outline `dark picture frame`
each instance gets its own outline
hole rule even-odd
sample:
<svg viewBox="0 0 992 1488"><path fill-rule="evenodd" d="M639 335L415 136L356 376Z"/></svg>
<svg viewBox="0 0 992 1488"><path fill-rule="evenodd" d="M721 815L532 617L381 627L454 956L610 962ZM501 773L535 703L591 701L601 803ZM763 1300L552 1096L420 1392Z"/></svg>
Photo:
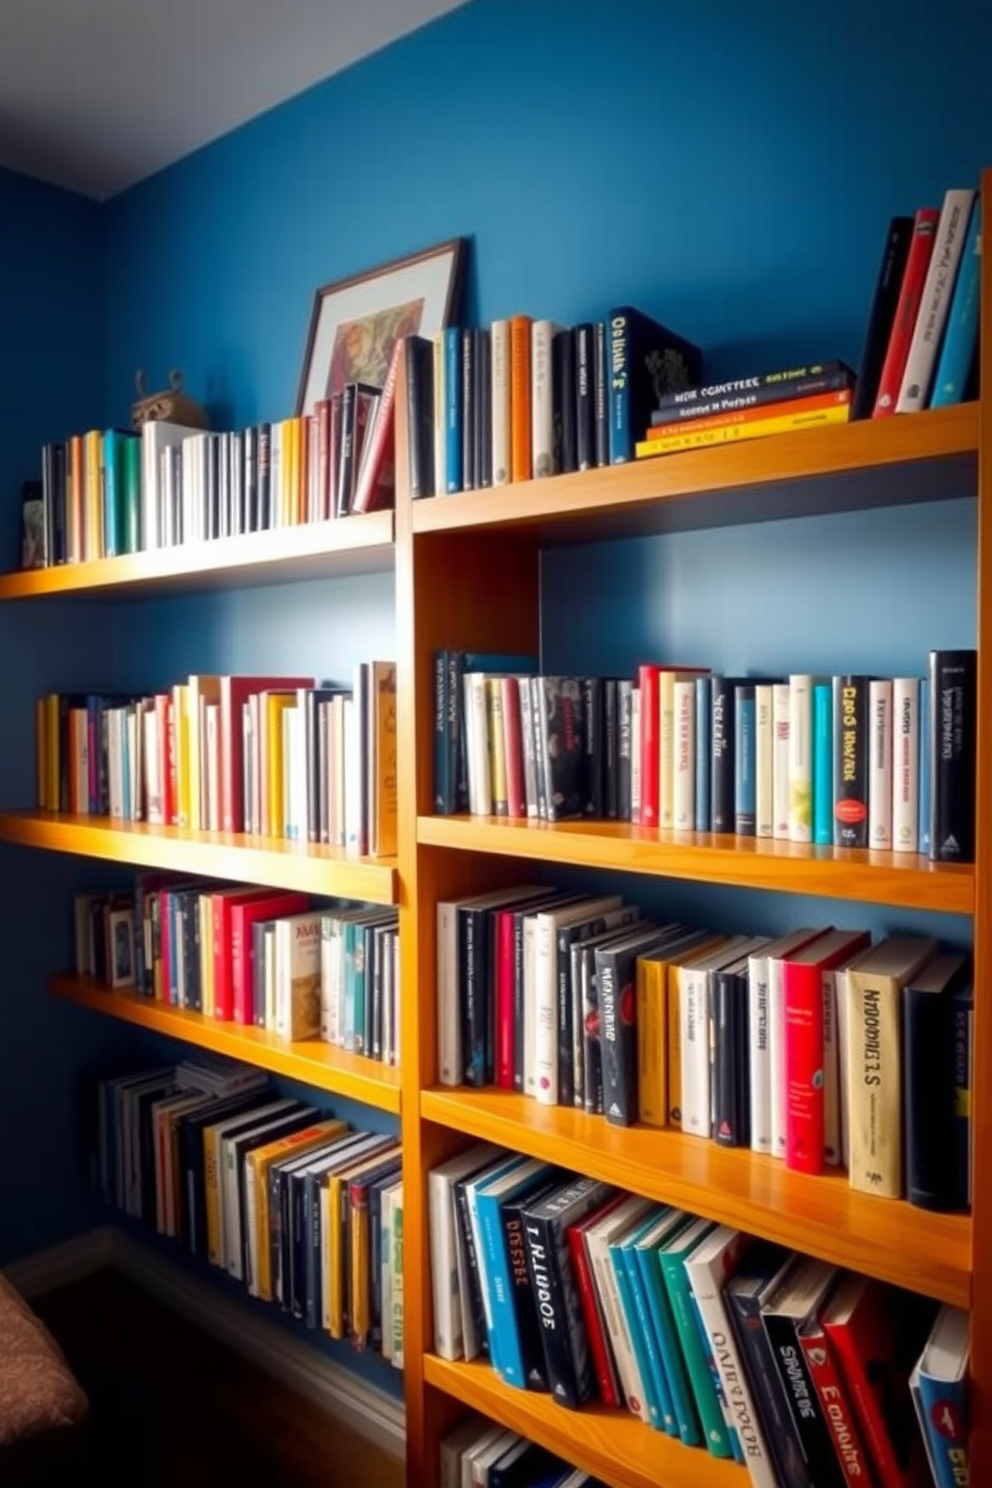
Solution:
<svg viewBox="0 0 992 1488"><path fill-rule="evenodd" d="M468 239L457 237L319 288L315 294L295 409L297 416L313 412L315 402L341 391L345 382L362 382L382 387L396 340L413 333L428 336L457 322L460 317Z"/></svg>

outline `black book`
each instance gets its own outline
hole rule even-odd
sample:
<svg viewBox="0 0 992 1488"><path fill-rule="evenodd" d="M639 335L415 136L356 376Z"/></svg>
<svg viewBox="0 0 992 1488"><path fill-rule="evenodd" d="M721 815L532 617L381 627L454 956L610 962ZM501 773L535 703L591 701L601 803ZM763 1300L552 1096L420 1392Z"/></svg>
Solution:
<svg viewBox="0 0 992 1488"><path fill-rule="evenodd" d="M554 470L559 473L570 473L578 470L577 439L576 338L574 329L565 327L556 334L552 342L552 372L554 439Z"/></svg>
<svg viewBox="0 0 992 1488"><path fill-rule="evenodd" d="M756 836L756 742L755 685L753 681L740 682L735 685L734 716L734 737L735 803L734 830L738 836Z"/></svg>
<svg viewBox="0 0 992 1488"><path fill-rule="evenodd" d="M747 679L713 675L711 687L711 807L710 828L713 833L736 833L736 765L735 748L736 726L736 690L739 683L744 683Z"/></svg>
<svg viewBox="0 0 992 1488"><path fill-rule="evenodd" d="M977 652L973 650L931 650L928 665L930 705L930 860L941 862L973 863L975 859L975 800L977 709Z"/></svg>
<svg viewBox="0 0 992 1488"><path fill-rule="evenodd" d="M617 805L617 820L630 821L632 813L632 771L634 742L633 731L633 683L628 679L620 679L617 684L617 743L616 747Z"/></svg>
<svg viewBox="0 0 992 1488"><path fill-rule="evenodd" d="M861 357L858 364L857 380L850 415L851 420L870 418L873 411L886 355L913 232L913 217L897 216L890 220L871 306Z"/></svg>
<svg viewBox="0 0 992 1488"><path fill-rule="evenodd" d="M583 471L597 465L595 426L595 343L594 328L591 323L582 323L574 328L575 433L576 468Z"/></svg>
<svg viewBox="0 0 992 1488"><path fill-rule="evenodd" d="M546 1371L552 1395L557 1402L575 1410L592 1397L596 1385L580 1299L569 1252L567 1229L612 1195L610 1185L587 1178L580 1178L525 1209L523 1218L529 1268L541 1329Z"/></svg>
<svg viewBox="0 0 992 1488"><path fill-rule="evenodd" d="M526 1388L537 1391L549 1391L549 1384L535 1294L531 1282L524 1226L524 1212L528 1207L543 1201L562 1185L561 1173L549 1177L546 1173L541 1175L529 1192L500 1204L499 1208L504 1238L512 1300Z"/></svg>
<svg viewBox="0 0 992 1488"><path fill-rule="evenodd" d="M752 1388L755 1406L761 1418L766 1443L782 1488L817 1488L812 1479L784 1391L770 1342L762 1323L762 1303L773 1291L778 1281L794 1260L783 1247L760 1240L749 1248L736 1274L726 1285L724 1295L732 1326Z"/></svg>
<svg viewBox="0 0 992 1488"><path fill-rule="evenodd" d="M605 815L605 749L603 711L604 678L598 677L585 677L581 679L582 693L582 711L585 755L584 772L584 794L583 809L586 816L600 821Z"/></svg>
<svg viewBox="0 0 992 1488"><path fill-rule="evenodd" d="M268 530L272 527L271 478L271 422L262 422L257 427L256 454L257 458L256 473L257 496L258 530Z"/></svg>
<svg viewBox="0 0 992 1488"><path fill-rule="evenodd" d="M582 683L579 677L545 675L535 679L537 687L532 686L532 703L536 694L538 702L538 713L535 724L536 770L546 807L546 819L551 823L583 816L584 791L583 787L584 763Z"/></svg>
<svg viewBox="0 0 992 1488"><path fill-rule="evenodd" d="M748 1147L750 1142L749 1030L748 1006L749 990L747 961L713 972L711 976L712 993L713 1051L714 1138L718 1145Z"/></svg>
<svg viewBox="0 0 992 1488"><path fill-rule="evenodd" d="M594 414L593 418L595 461L596 466L602 467L610 464L608 394L609 376L606 330L605 322L599 321L593 325L593 392Z"/></svg>
<svg viewBox="0 0 992 1488"><path fill-rule="evenodd" d="M970 1207L972 1202L972 1084L974 992L972 986L967 986L954 995L953 1027L954 1031L954 1139L955 1207L963 1209Z"/></svg>
<svg viewBox="0 0 992 1488"><path fill-rule="evenodd" d="M909 1202L925 1209L948 1211L960 1206L956 1165L950 1158L955 1148L955 994L970 982L971 964L965 955L940 954L930 960L902 989L902 1017L904 1072L903 1104L906 1193Z"/></svg>
<svg viewBox="0 0 992 1488"><path fill-rule="evenodd" d="M832 704L834 752L833 765L834 800L833 815L833 844L838 847L866 847L868 837L869 677L846 674L833 677Z"/></svg>
<svg viewBox="0 0 992 1488"><path fill-rule="evenodd" d="M599 937L605 932L628 927L639 918L639 910L634 906L624 906L619 909L558 928L556 940L556 994L558 1037L558 1059L557 1063L558 1095L557 1105L573 1106L576 1081L575 1070L575 1000L572 983L572 949L576 944Z"/></svg>
<svg viewBox="0 0 992 1488"><path fill-rule="evenodd" d="M466 1193L466 1185L479 1176L477 1172L457 1181L453 1186L455 1216L459 1234L459 1240L466 1262L465 1269L468 1281L468 1311L481 1355L488 1358L490 1354L488 1331L482 1294L482 1286L477 1253Z"/></svg>
<svg viewBox="0 0 992 1488"><path fill-rule="evenodd" d="M608 677L603 679L603 729L602 752L603 814L607 820L616 820L618 816L618 680Z"/></svg>
<svg viewBox="0 0 992 1488"><path fill-rule="evenodd" d="M207 1107L195 1110L180 1118L177 1125L180 1173L185 1202L180 1207L180 1239L186 1249L204 1259L208 1259L205 1201L205 1170L204 1129L231 1116L257 1108L272 1099L268 1086L257 1089L218 1100Z"/></svg>
<svg viewBox="0 0 992 1488"><path fill-rule="evenodd" d="M404 339L407 395L409 480L411 498L434 496L434 474L433 347L432 341L424 337L412 335Z"/></svg>
<svg viewBox="0 0 992 1488"><path fill-rule="evenodd" d="M638 955L655 950L677 930L677 925L638 924L628 937L620 942L610 942L596 950L596 979L599 1009L599 1037L602 1080L602 1105L607 1121L614 1125L628 1126L639 1117L636 1033L636 962Z"/></svg>
<svg viewBox="0 0 992 1488"><path fill-rule="evenodd" d="M60 442L53 444L51 460L53 547L49 553L49 563L63 564L68 561L67 542L68 523L67 508L67 483L66 478L67 452L65 443Z"/></svg>
<svg viewBox="0 0 992 1488"><path fill-rule="evenodd" d="M819 1394L810 1377L804 1353L796 1332L823 1304L837 1277L837 1268L821 1261L796 1256L780 1277L779 1284L762 1300L761 1316L792 1420L810 1475L817 1488L845 1488L845 1476L835 1452L831 1432L822 1410Z"/></svg>
<svg viewBox="0 0 992 1488"><path fill-rule="evenodd" d="M607 329L609 440L609 457L611 464L634 460L636 442L643 439L658 399L669 393L698 387L702 379L702 353L697 346L635 307L627 305L611 309Z"/></svg>
<svg viewBox="0 0 992 1488"><path fill-rule="evenodd" d="M467 491L475 489L477 483L475 467L476 459L476 442L475 427L478 411L475 363L475 333L472 327L464 327L461 332L461 352L462 356L461 387L462 478L461 489Z"/></svg>

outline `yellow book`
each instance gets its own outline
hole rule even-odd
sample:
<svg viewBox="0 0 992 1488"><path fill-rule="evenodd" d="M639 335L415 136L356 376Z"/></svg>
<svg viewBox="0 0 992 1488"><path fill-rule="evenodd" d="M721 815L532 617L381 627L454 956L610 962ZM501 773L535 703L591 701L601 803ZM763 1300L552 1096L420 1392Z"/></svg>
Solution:
<svg viewBox="0 0 992 1488"><path fill-rule="evenodd" d="M174 748L176 779L175 799L176 825L187 826L191 825L190 810L189 744L189 688L187 684L176 684L172 690Z"/></svg>
<svg viewBox="0 0 992 1488"><path fill-rule="evenodd" d="M85 477L84 536L84 558L88 560L104 557L105 550L102 468L102 433L98 430L92 430L83 435Z"/></svg>
<svg viewBox="0 0 992 1488"><path fill-rule="evenodd" d="M276 1140L246 1153L246 1205L250 1219L254 1205L254 1221L251 1226L254 1242L254 1269L249 1278L249 1293L267 1301L273 1300L272 1254L271 1246L273 1223L270 1208L269 1172L273 1164L283 1157L300 1155L345 1134L349 1128L344 1120L326 1120Z"/></svg>
<svg viewBox="0 0 992 1488"><path fill-rule="evenodd" d="M265 835L277 838L285 836L284 785L283 714L287 708L296 706L297 696L295 692L270 691L264 693L264 702L267 718L265 757L263 761L265 788L263 831Z"/></svg>
<svg viewBox="0 0 992 1488"><path fill-rule="evenodd" d="M640 441L634 447L638 459L666 453L730 443L807 428L838 424L848 422L850 409L848 404L839 404L833 407L802 413L787 414L765 419L757 419L719 427L676 434L657 439Z"/></svg>
<svg viewBox="0 0 992 1488"><path fill-rule="evenodd" d="M370 852L372 856L390 856L397 852L397 767L396 668L393 662L372 662L370 686L373 712L372 742L373 760L373 794L370 829Z"/></svg>
<svg viewBox="0 0 992 1488"><path fill-rule="evenodd" d="M487 676L485 682L489 778L493 814L506 816L508 812L507 762L505 745L503 700L499 676Z"/></svg>
<svg viewBox="0 0 992 1488"><path fill-rule="evenodd" d="M641 1121L657 1128L671 1124L670 1071L672 1055L669 1037L670 970L673 964L712 948L721 938L701 930L692 934L691 939L681 938L671 946L638 958L636 965L636 1024L638 1031L638 1108ZM675 1073L681 1069L678 1061Z"/></svg>

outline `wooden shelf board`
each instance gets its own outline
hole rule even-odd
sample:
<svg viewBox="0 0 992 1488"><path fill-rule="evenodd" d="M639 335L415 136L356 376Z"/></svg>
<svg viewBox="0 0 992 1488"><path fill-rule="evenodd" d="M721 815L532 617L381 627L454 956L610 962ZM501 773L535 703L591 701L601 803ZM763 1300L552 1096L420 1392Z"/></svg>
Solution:
<svg viewBox="0 0 992 1488"><path fill-rule="evenodd" d="M53 993L80 1006L182 1040L215 1052L392 1113L400 1111L399 1070L313 1039L289 1044L266 1031L211 1019L199 1012L173 1007L126 990L113 990L70 974L50 977L49 988Z"/></svg>
<svg viewBox="0 0 992 1488"><path fill-rule="evenodd" d="M597 540L654 531L674 531L794 516L976 495L979 406L972 403L910 415L796 432L736 444L696 450L609 467L414 502L412 520L415 535L483 528L521 529L545 543Z"/></svg>
<svg viewBox="0 0 992 1488"><path fill-rule="evenodd" d="M418 819L418 841L425 845L521 857L553 863L648 874L702 882L877 903L914 909L970 914L974 911L975 881L973 866L934 864L917 855L819 847L766 839L654 831L616 822L565 822L552 825L497 818L425 816Z"/></svg>
<svg viewBox="0 0 992 1488"><path fill-rule="evenodd" d="M549 1394L515 1389L503 1383L488 1362L450 1362L428 1353L424 1359L424 1380L494 1419L505 1427L521 1433L585 1471L619 1488L745 1488L749 1480L745 1469L734 1462L711 1457L705 1448L688 1448L626 1412L591 1404L576 1412L557 1405Z"/></svg>
<svg viewBox="0 0 992 1488"><path fill-rule="evenodd" d="M836 1263L965 1308L971 1304L971 1222L967 1215L937 1214L853 1190L842 1172L814 1177L789 1171L781 1161L742 1149L728 1149L674 1130L625 1129L573 1109L543 1106L520 1094L493 1089L435 1089L422 1093L421 1108L424 1119L587 1174Z"/></svg>
<svg viewBox="0 0 992 1488"><path fill-rule="evenodd" d="M353 858L326 846L216 832L113 821L104 818L25 811L0 813L0 841L154 868L381 904L394 904L396 888L396 859Z"/></svg>
<svg viewBox="0 0 992 1488"><path fill-rule="evenodd" d="M127 555L0 576L0 600L57 595L123 593L146 599L150 593L254 586L327 576L389 570L394 564L394 512L382 511L326 522L300 525Z"/></svg>

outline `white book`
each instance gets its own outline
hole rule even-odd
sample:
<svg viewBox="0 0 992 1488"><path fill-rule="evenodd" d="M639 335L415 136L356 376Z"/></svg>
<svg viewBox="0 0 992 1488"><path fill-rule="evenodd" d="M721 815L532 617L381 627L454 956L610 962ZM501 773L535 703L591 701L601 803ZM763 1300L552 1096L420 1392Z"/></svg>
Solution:
<svg viewBox="0 0 992 1488"><path fill-rule="evenodd" d="M769 991L769 959L780 960L821 932L811 928L803 928L761 947L749 956L748 967L749 1009L749 1072L751 1149L757 1152L771 1153L773 1144L772 1119L773 1059L777 1051L780 1059L784 1059L783 1026L776 1031L772 1022Z"/></svg>
<svg viewBox="0 0 992 1488"><path fill-rule="evenodd" d="M142 425L141 434L142 489L141 494L141 522L139 542L141 550L152 550L166 545L161 519L162 511L161 475L163 450L181 446L184 440L197 432L193 428L163 420L151 420Z"/></svg>
<svg viewBox="0 0 992 1488"><path fill-rule="evenodd" d="M536 319L531 324L531 403L532 473L534 478L542 478L556 473L554 415L552 344L555 336L562 328L559 324L547 319Z"/></svg>
<svg viewBox="0 0 992 1488"><path fill-rule="evenodd" d="M791 696L789 683L777 683L772 685L772 728L773 732L772 753L773 824L772 837L779 840L790 840L789 815L789 751Z"/></svg>
<svg viewBox="0 0 992 1488"><path fill-rule="evenodd" d="M724 1300L724 1287L735 1271L750 1237L724 1225L709 1233L684 1261L685 1270L710 1346L710 1353L722 1383L728 1429L735 1437L755 1488L778 1488L777 1474L767 1446L761 1420L755 1407L751 1384Z"/></svg>
<svg viewBox="0 0 992 1488"><path fill-rule="evenodd" d="M493 1144L478 1144L428 1173L428 1200L434 1331L434 1350L442 1358L454 1361L463 1357L464 1343L462 1300L462 1282L458 1260L457 1234L458 1224L454 1209L453 1184L494 1163L500 1155L500 1149Z"/></svg>
<svg viewBox="0 0 992 1488"><path fill-rule="evenodd" d="M480 1450L472 1450L472 1480L473 1488L487 1488L490 1469L504 1454L520 1440L518 1433L504 1428Z"/></svg>
<svg viewBox="0 0 992 1488"><path fill-rule="evenodd" d="M535 1077L534 1094L539 1103L557 1106L559 1089L558 1074L559 1026L558 1014L557 941L559 929L619 910L623 904L620 894L583 900L576 904L538 913L535 917L534 997L532 1007L525 1002L524 1019L534 1018Z"/></svg>
<svg viewBox="0 0 992 1488"><path fill-rule="evenodd" d="M440 330L431 336L433 351L433 438L434 460L434 491L439 494L447 492L447 430L446 426L447 394L446 384L447 372L445 341L445 330Z"/></svg>
<svg viewBox="0 0 992 1488"><path fill-rule="evenodd" d="M511 477L511 343L510 322L507 318L492 321L491 330L492 375L491 380L492 412L492 460L493 486L509 483Z"/></svg>
<svg viewBox="0 0 992 1488"><path fill-rule="evenodd" d="M696 680L677 677L674 684L674 777L672 807L672 825L675 830L693 830L695 826L695 764L696 760L695 715Z"/></svg>
<svg viewBox="0 0 992 1488"><path fill-rule="evenodd" d="M919 759L920 679L915 677L896 677L892 683L892 849L897 852L915 853L919 851Z"/></svg>
<svg viewBox="0 0 992 1488"><path fill-rule="evenodd" d="M145 711L143 718L144 730L144 771L148 823L154 825L165 824L163 805L163 751L160 745L159 713L152 707ZM81 809L86 809L87 797L86 792L79 797Z"/></svg>
<svg viewBox="0 0 992 1488"><path fill-rule="evenodd" d="M755 835L760 838L772 838L774 834L774 746L773 683L755 683Z"/></svg>
<svg viewBox="0 0 992 1488"><path fill-rule="evenodd" d="M952 189L946 191L933 243L933 247L895 410L897 414L918 411L927 407L948 312L960 261L967 235L975 193L973 189Z"/></svg>
<svg viewBox="0 0 992 1488"><path fill-rule="evenodd" d="M634 687L631 692L631 820L635 823L640 822L641 782L641 692L639 687Z"/></svg>
<svg viewBox="0 0 992 1488"><path fill-rule="evenodd" d="M463 1453L461 1460L461 1467L460 1488L474 1488L474 1482L473 1465L477 1457L487 1450L491 1444L503 1435L505 1428L497 1425L493 1425L483 1432L479 1439Z"/></svg>
<svg viewBox="0 0 992 1488"><path fill-rule="evenodd" d="M470 813L474 815L487 816L492 815L492 804L486 674L481 672L471 672L464 675L463 681L466 754Z"/></svg>
<svg viewBox="0 0 992 1488"><path fill-rule="evenodd" d="M352 697L346 700L344 737L344 826L346 850L363 856L367 853L369 840L367 811L369 766L368 734L370 667L368 663L358 663L354 668Z"/></svg>
<svg viewBox="0 0 992 1488"><path fill-rule="evenodd" d="M730 939L709 955L693 963L678 967L681 1040L681 1094L682 1128L684 1133L707 1138L711 1137L711 1036L710 973L739 960L752 945L751 938L741 935Z"/></svg>
<svg viewBox="0 0 992 1488"><path fill-rule="evenodd" d="M808 674L791 674L789 681L788 798L789 841L808 844L812 839L812 759L813 737L813 699L814 677Z"/></svg>
<svg viewBox="0 0 992 1488"><path fill-rule="evenodd" d="M869 686L869 759L868 782L868 848L886 850L892 848L892 680L887 679L871 679Z"/></svg>
<svg viewBox="0 0 992 1488"><path fill-rule="evenodd" d="M611 1244L639 1225L648 1215L653 1206L652 1201L635 1195L628 1198L614 1210L585 1231L586 1250L603 1311L607 1334L613 1347L614 1358L627 1409L645 1422L649 1422L649 1412L625 1312L620 1299L616 1274L609 1248Z"/></svg>

